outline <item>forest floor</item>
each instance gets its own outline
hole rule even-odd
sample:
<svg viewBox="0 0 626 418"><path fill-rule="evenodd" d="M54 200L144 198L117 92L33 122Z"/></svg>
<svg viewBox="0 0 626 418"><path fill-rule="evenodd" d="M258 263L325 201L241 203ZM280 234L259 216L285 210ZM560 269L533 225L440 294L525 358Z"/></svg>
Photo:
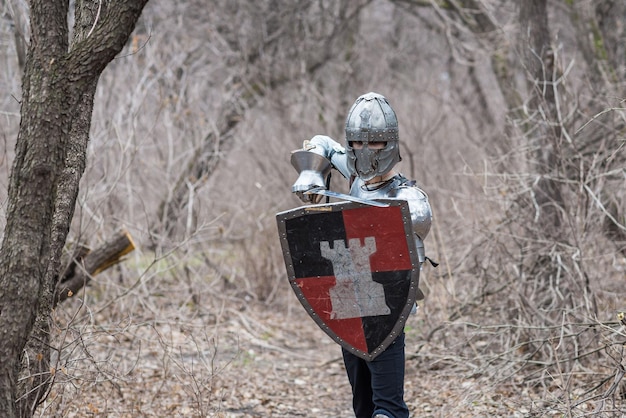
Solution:
<svg viewBox="0 0 626 418"><path fill-rule="evenodd" d="M240 364L220 376L221 408L216 417L352 417L350 386L343 367L340 347L324 334L301 308L290 314L290 321L285 321L283 314L273 315L270 311L247 319L248 325L242 333L242 352L253 353L254 360L244 366ZM478 383L432 364L426 364L425 357L419 356L408 359L405 383L405 398L413 417L525 417L531 411L522 405L522 399L504 387L484 394ZM272 339L260 339L252 333L255 321L260 321L256 325L272 335ZM415 347L417 333L408 332L407 337L407 357L411 356L411 347Z"/></svg>
<svg viewBox="0 0 626 418"><path fill-rule="evenodd" d="M133 315L120 313L115 326L98 324L100 312L89 312L91 325L82 327L73 347L69 345L73 360L67 360L57 373L57 382L40 412L44 417L233 417L352 417L350 389L341 358L340 347L324 334L294 299L285 306L274 308L238 299L212 307L190 308L178 305L168 311L148 305L132 308ZM536 417L564 416L561 412L535 408L537 395L518 390L505 382L490 382L465 372L464 364L454 364L454 357L441 352L441 348L420 342L419 313L407 321L407 369L405 383L405 397L413 417ZM595 405L590 403L587 408L591 413ZM107 315L107 321L116 320Z"/></svg>

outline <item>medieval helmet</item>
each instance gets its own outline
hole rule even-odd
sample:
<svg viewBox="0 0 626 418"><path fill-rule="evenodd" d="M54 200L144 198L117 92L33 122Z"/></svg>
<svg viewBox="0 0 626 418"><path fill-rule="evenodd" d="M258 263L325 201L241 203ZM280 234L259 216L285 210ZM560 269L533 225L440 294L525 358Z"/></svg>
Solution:
<svg viewBox="0 0 626 418"><path fill-rule="evenodd" d="M398 121L395 113L384 96L374 92L370 92L359 97L351 107L346 120L346 147L348 168L352 174L357 176L366 181L390 171L401 159L399 149ZM370 149L368 145L373 142L385 142L385 147L378 149ZM363 142L363 147L357 150L353 147L353 141Z"/></svg>

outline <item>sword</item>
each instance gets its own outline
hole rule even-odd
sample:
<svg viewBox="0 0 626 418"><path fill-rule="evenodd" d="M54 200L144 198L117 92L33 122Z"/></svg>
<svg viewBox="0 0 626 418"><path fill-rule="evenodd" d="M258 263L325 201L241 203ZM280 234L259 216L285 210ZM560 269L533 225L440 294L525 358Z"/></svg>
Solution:
<svg viewBox="0 0 626 418"><path fill-rule="evenodd" d="M372 200L368 200L345 194L331 191L320 187L317 187L304 192L304 194L315 194L325 196L332 197L355 202L369 205L377 207L389 207L389 204L384 203Z"/></svg>

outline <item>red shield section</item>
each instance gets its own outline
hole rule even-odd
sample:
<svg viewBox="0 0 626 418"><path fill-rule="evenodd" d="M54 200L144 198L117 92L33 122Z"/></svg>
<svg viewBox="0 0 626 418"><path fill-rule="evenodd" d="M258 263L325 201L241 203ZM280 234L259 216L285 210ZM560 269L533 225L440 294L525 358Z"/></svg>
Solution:
<svg viewBox="0 0 626 418"><path fill-rule="evenodd" d="M282 249L291 286L303 306L324 332L345 348L364 359L371 360L381 352L401 333L416 298L419 278L419 265L410 220L408 204L400 200L383 200L390 206L382 208L351 202L345 202L307 206L277 214Z"/></svg>

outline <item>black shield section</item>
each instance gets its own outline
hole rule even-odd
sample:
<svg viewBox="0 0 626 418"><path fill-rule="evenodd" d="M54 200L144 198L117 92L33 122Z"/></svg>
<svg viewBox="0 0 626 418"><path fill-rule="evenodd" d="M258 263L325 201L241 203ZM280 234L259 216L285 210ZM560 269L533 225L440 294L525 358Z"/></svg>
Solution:
<svg viewBox="0 0 626 418"><path fill-rule="evenodd" d="M321 256L320 247L320 241L337 240L345 239L345 230L341 212L318 213L314 216L302 216L285 221L285 232L293 265L295 278L322 276L330 276L334 273L331 262Z"/></svg>
<svg viewBox="0 0 626 418"><path fill-rule="evenodd" d="M384 285L385 290L386 302L392 311L390 315L371 317L365 317L362 319L364 331L369 351L371 352L382 344L389 335L389 330L394 328L400 317L407 302L411 281L411 271L397 271L393 272L381 272L373 274L373 280Z"/></svg>

